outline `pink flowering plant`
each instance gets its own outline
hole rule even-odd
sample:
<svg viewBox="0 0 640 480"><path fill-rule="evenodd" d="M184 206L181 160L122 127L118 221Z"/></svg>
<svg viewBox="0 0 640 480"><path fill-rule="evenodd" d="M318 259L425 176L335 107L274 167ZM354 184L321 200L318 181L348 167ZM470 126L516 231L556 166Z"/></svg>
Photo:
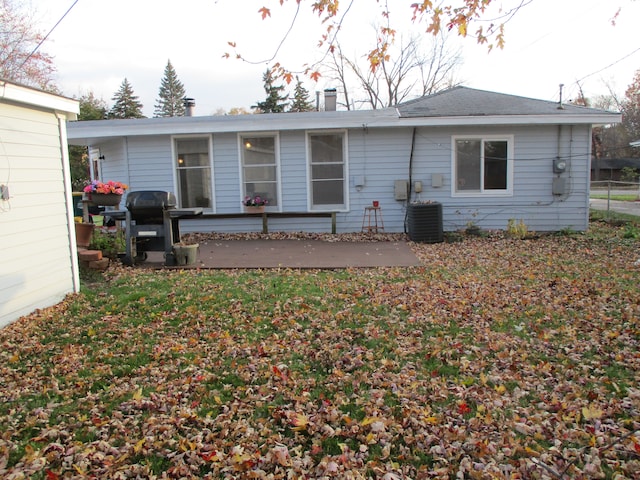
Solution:
<svg viewBox="0 0 640 480"><path fill-rule="evenodd" d="M268 204L268 203L267 199L263 198L258 195L254 196L245 196L242 202L244 206L252 207L250 206L264 206Z"/></svg>
<svg viewBox="0 0 640 480"><path fill-rule="evenodd" d="M113 194L122 195L128 187L127 185L121 182L112 181L104 182L105 183L95 180L94 180L82 190L86 193L109 194Z"/></svg>

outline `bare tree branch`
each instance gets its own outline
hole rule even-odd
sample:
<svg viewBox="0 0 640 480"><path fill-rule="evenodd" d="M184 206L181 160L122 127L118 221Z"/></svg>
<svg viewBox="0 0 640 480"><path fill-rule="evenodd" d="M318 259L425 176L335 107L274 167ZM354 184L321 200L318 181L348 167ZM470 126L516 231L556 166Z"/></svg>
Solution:
<svg viewBox="0 0 640 480"><path fill-rule="evenodd" d="M413 98L434 93L445 88L455 85L455 72L461 63L460 50L451 50L446 43L446 37L441 34L430 38L429 48L426 53L423 48L424 36L414 36L406 40L400 38L397 45L393 44L394 50L387 56L380 57L376 69L371 68L369 61L365 56L346 56L338 43L333 50L330 63L327 67L327 76L338 82L347 98L351 98L348 109L357 105L375 109L393 106ZM376 36L377 43L386 42L386 39Z"/></svg>

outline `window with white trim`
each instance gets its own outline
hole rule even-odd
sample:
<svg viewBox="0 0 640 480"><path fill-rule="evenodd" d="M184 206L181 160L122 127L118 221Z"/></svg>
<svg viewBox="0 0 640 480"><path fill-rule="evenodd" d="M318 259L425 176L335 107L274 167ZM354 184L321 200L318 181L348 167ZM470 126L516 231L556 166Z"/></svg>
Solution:
<svg viewBox="0 0 640 480"><path fill-rule="evenodd" d="M512 137L455 137L453 141L454 156L453 161L455 194L510 194L512 190L512 162L513 156L512 152L513 144Z"/></svg>
<svg viewBox="0 0 640 480"><path fill-rule="evenodd" d="M267 207L276 207L279 205L278 196L278 181L277 166L278 162L277 147L277 135L261 135L257 136L241 136L241 153L243 188L243 198L247 196L253 197L258 196L267 200Z"/></svg>
<svg viewBox="0 0 640 480"><path fill-rule="evenodd" d="M212 208L212 181L209 137L196 137L194 138L175 138L175 145L176 163L178 202L180 207L187 208L197 207Z"/></svg>
<svg viewBox="0 0 640 480"><path fill-rule="evenodd" d="M311 200L311 208L316 210L327 209L341 209L346 208L345 178L346 162L346 132L325 132L321 133L312 133L308 134L309 148L310 182Z"/></svg>

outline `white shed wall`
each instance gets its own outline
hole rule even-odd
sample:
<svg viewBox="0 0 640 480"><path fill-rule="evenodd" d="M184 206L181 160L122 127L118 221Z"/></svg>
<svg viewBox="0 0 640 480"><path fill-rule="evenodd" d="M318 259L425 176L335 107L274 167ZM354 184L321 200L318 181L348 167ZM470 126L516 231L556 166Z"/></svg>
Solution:
<svg viewBox="0 0 640 480"><path fill-rule="evenodd" d="M62 149L66 147L66 140L60 137L59 119L53 112L2 102L0 106L0 183L8 185L11 199L4 201L0 200L1 247L0 252L0 325L4 325L39 308L51 306L76 289L77 273L74 269L75 245L70 228L71 215L68 208Z"/></svg>

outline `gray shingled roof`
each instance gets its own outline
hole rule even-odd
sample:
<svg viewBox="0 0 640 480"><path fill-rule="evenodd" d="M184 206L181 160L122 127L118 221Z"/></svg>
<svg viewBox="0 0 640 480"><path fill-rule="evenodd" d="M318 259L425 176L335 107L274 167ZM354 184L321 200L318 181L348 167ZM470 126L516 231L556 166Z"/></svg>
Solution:
<svg viewBox="0 0 640 480"><path fill-rule="evenodd" d="M198 134L268 131L311 130L341 128L370 128L436 126L556 124L609 124L621 121L621 114L572 105L565 105L563 109L558 109L558 103L460 87L456 87L439 93L404 103L395 107L372 110L314 112L226 116L203 116L69 122L67 129L69 144L84 145L94 144L102 139L130 136Z"/></svg>
<svg viewBox="0 0 640 480"><path fill-rule="evenodd" d="M402 118L433 117L456 117L510 115L547 115L590 114L599 115L612 112L568 104L563 104L563 108L559 108L559 103L480 90L459 86L429 96L423 97L398 105L397 108Z"/></svg>

